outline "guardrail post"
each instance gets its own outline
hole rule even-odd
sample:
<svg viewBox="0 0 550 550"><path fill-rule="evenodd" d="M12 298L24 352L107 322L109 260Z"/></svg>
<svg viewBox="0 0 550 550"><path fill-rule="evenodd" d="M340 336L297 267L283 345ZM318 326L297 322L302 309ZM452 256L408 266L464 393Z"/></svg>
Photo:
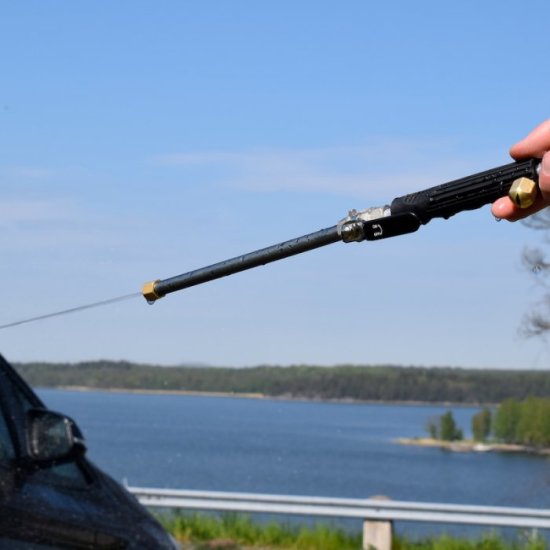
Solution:
<svg viewBox="0 0 550 550"><path fill-rule="evenodd" d="M380 521L382 520L365 520L363 524L363 550L391 550L392 544L392 537L393 525L390 520ZM383 494L370 497L373 500L386 501L390 501L391 499Z"/></svg>
<svg viewBox="0 0 550 550"><path fill-rule="evenodd" d="M392 521L379 521L365 520L363 524L363 550L391 550L392 544Z"/></svg>

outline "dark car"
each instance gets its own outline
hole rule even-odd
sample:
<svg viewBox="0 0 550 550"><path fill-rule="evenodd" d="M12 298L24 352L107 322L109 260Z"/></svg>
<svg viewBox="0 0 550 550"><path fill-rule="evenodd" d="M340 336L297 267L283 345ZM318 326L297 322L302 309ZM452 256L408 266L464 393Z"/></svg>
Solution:
<svg viewBox="0 0 550 550"><path fill-rule="evenodd" d="M0 549L102 548L107 549L172 549L178 547L155 519L121 486L91 463L85 456L85 444L81 433L74 421L68 417L48 409L0 354Z"/></svg>

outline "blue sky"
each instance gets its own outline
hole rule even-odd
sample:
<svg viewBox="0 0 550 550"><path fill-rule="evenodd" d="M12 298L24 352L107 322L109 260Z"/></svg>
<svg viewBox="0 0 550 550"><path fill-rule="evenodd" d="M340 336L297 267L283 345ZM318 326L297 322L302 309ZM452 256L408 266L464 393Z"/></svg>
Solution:
<svg viewBox="0 0 550 550"><path fill-rule="evenodd" d="M0 17L0 243L2 252L0 324L137 291L146 280L165 278L334 224L350 210L383 204L394 197L508 162L507 148L550 114L550 77L547 69L549 2L322 1L74 2L52 0L4 4ZM519 258L523 247L541 245L541 235L519 224L496 223L486 208L428 224L415 234L375 243L338 244L166 297L150 308L141 299L0 331L0 351L12 361L45 360L123 359L164 364L200 362L216 365L382 363L437 366L544 368L550 361L548 343L517 336L522 317L542 295L537 279L524 271Z"/></svg>

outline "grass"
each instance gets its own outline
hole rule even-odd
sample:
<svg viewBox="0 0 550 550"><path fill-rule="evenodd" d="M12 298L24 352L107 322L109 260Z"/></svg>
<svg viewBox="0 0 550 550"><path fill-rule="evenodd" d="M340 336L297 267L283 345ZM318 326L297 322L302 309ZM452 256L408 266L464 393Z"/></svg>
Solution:
<svg viewBox="0 0 550 550"><path fill-rule="evenodd" d="M299 526L276 522L255 522L248 515L238 514L209 515L205 514L180 514L158 515L163 526L182 543L186 549L201 550L213 549L222 550L242 550L246 549L277 550L356 550L362 548L362 533L353 533L325 524L318 524L314 526ZM508 540L494 534L489 534L476 540L446 536L446 535L413 541L402 537L394 537L393 550L547 550L547 544L543 538L529 535L520 535L514 540Z"/></svg>
<svg viewBox="0 0 550 550"><path fill-rule="evenodd" d="M355 550L361 547L361 535L353 535L339 529L320 524L313 527L289 526L285 524L276 522L254 522L249 516L240 514L225 514L218 516L199 514L179 514L171 516L160 516L161 521L167 530L173 534L180 542L194 543L195 548L221 548L225 550L246 548L308 550Z"/></svg>

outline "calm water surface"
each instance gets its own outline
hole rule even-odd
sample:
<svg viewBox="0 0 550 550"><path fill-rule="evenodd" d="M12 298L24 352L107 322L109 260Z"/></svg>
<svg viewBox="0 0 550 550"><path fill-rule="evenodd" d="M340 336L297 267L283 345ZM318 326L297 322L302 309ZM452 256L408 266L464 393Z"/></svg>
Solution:
<svg viewBox="0 0 550 550"><path fill-rule="evenodd" d="M72 416L84 432L92 460L118 480L135 486L366 498L375 495L385 495L396 500L403 500L529 507L550 507L550 461L540 457L491 453L456 453L396 444L394 438L424 436L427 419L445 412L446 407L326 403L194 396L64 391L45 389L37 391L48 406ZM468 434L471 418L478 408L454 408L453 412L458 423Z"/></svg>

